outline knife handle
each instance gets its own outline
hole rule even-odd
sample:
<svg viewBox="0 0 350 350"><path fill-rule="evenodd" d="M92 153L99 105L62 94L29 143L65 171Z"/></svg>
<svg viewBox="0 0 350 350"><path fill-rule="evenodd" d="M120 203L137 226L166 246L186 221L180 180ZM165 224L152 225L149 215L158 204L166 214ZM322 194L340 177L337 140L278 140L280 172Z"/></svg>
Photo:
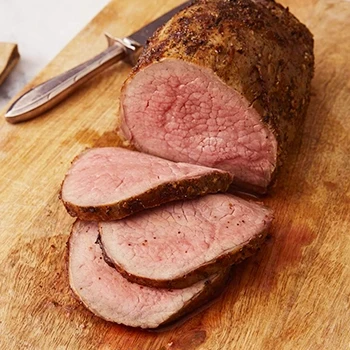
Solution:
<svg viewBox="0 0 350 350"><path fill-rule="evenodd" d="M5 115L6 120L12 123L16 123L31 119L39 115L53 107L64 99L81 85L94 76L100 73L113 64L125 58L128 54L126 46L119 42L115 42L101 53L85 62L47 81L30 90L13 103Z"/></svg>

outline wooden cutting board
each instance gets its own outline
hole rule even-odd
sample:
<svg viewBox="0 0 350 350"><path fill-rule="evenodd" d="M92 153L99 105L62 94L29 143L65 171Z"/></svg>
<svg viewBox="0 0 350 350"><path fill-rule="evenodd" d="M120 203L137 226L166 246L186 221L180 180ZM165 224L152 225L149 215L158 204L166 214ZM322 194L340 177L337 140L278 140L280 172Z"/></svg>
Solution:
<svg viewBox="0 0 350 350"><path fill-rule="evenodd" d="M244 349L350 349L350 131L350 2L337 0L282 0L311 30L315 37L316 70L312 88L312 99L301 137L294 147L289 161L279 175L279 181L265 202L277 212L271 237L259 254L235 268L231 282L222 296L207 309L182 323L162 332L148 332L108 323L92 315L73 298L69 290L66 271L66 243L73 219L68 216L58 199L60 185L72 159L87 147L119 143L113 131L117 124L119 90L130 69L126 64L118 64L85 85L59 106L37 119L17 125L8 124L1 117L0 126L1 197L0 204L0 267L0 349L60 349L183 350L200 349L215 350ZM123 37L178 4L178 0L167 1L115 0L108 5L40 74L26 89L70 68L99 52L105 47L103 32Z"/></svg>

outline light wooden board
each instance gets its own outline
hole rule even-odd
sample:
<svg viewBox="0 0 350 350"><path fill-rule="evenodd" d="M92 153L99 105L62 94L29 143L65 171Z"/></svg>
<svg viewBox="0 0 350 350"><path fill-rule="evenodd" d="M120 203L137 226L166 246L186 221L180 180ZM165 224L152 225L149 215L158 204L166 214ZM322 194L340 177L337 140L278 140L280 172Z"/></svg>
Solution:
<svg viewBox="0 0 350 350"><path fill-rule="evenodd" d="M350 138L350 2L334 0L282 0L309 27L315 36L316 67L311 104L299 142L292 151L290 160L280 174L278 183L265 202L277 211L272 236L259 254L235 268L232 281L220 299L206 310L183 323L161 333L136 330L105 322L92 315L73 298L69 290L65 266L66 243L73 219L68 216L58 199L60 184L71 160L86 147L112 143L117 140L113 131L117 123L119 90L130 69L126 64L119 64L88 83L59 106L37 119L17 125L8 124L2 117L0 124L0 237L0 349L58 349L185 350L198 349L217 350L240 349L350 349ZM28 88L68 69L97 53L105 47L103 32L124 36L176 5L181 1L114 0L40 73Z"/></svg>

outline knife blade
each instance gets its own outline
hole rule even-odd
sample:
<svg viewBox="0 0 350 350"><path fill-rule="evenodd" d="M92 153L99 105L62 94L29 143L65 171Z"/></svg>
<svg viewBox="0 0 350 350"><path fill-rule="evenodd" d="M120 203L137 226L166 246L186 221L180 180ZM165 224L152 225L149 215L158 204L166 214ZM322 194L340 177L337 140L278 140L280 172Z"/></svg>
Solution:
<svg viewBox="0 0 350 350"><path fill-rule="evenodd" d="M89 79L103 71L111 65L123 60L133 65L136 61L142 49L146 44L149 37L162 25L178 12L190 5L191 0L176 7L130 35L123 38L114 38L106 33L108 48L96 56L81 64L33 88L21 96L10 106L5 115L5 119L11 123L18 123L32 119L40 115L53 107L70 95L73 91Z"/></svg>

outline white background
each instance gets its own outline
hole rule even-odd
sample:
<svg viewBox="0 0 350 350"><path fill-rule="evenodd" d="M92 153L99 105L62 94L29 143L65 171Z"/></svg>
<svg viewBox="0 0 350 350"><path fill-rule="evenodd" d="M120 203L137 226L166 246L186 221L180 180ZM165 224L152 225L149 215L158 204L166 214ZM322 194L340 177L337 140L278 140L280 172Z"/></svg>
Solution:
<svg viewBox="0 0 350 350"><path fill-rule="evenodd" d="M107 4L109 0L0 0L0 41L17 43L21 57L19 62L8 78L0 88L0 109L28 82L43 69L76 34Z"/></svg>

